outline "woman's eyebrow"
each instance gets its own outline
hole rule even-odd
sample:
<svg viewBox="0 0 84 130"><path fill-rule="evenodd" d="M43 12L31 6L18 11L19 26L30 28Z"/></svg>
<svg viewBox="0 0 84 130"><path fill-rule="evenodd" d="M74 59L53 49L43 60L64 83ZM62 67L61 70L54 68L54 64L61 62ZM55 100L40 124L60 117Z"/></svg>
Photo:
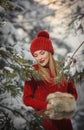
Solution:
<svg viewBox="0 0 84 130"><path fill-rule="evenodd" d="M44 52L44 50L42 50L38 53Z"/></svg>
<svg viewBox="0 0 84 130"><path fill-rule="evenodd" d="M42 50L38 53L40 54L42 51Z"/></svg>

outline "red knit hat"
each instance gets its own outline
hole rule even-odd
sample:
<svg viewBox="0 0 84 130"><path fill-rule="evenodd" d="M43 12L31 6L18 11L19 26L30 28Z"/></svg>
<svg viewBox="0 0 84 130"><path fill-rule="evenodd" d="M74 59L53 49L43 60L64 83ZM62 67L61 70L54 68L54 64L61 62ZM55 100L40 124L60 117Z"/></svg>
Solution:
<svg viewBox="0 0 84 130"><path fill-rule="evenodd" d="M32 54L33 55L35 51L40 50L45 50L51 52L53 55L54 53L54 51L51 40L50 41L49 33L46 31L42 30L38 32L36 37L32 40L30 47L30 50Z"/></svg>

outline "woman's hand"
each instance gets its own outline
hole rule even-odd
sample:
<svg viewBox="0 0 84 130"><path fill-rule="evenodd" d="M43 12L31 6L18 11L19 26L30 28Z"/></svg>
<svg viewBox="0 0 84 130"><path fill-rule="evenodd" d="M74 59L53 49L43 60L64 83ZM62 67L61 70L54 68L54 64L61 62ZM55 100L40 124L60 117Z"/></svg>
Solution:
<svg viewBox="0 0 84 130"><path fill-rule="evenodd" d="M47 104L46 110L42 110L34 112L38 115L41 116L43 116L44 118L48 118L46 113L49 113L52 108L52 104Z"/></svg>
<svg viewBox="0 0 84 130"><path fill-rule="evenodd" d="M52 104L48 103L50 104L47 104L47 108L45 109L49 110L53 108Z"/></svg>

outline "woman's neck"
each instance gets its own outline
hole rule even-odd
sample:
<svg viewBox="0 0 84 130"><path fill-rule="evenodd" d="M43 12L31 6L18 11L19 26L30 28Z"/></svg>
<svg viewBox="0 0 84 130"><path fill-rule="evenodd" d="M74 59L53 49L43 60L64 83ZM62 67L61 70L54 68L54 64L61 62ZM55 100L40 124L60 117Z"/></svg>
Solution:
<svg viewBox="0 0 84 130"><path fill-rule="evenodd" d="M48 63L43 67L45 68L49 68L49 63Z"/></svg>

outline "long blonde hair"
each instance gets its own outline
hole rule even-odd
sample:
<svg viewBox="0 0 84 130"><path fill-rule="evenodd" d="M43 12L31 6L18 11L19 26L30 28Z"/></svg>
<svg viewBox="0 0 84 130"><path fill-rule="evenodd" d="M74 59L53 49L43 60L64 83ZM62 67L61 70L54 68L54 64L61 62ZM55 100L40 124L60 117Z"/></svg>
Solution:
<svg viewBox="0 0 84 130"><path fill-rule="evenodd" d="M49 54L50 58L49 59L49 68L51 72L53 78L51 79L51 76L50 75L47 69L46 68L39 65L37 66L39 66L39 70L38 70L41 75L42 73L43 78L47 81L49 82L52 81L50 80L55 81L53 80L52 79L54 79L59 73L57 69L57 63L53 57L53 56L50 52Z"/></svg>

